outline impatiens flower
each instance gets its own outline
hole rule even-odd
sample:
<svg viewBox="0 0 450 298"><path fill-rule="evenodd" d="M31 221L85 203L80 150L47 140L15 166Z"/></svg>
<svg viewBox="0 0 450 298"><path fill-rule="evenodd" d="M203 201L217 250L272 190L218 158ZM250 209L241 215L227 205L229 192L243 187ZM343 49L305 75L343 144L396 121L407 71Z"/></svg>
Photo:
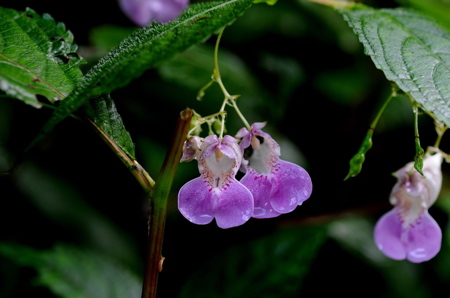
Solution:
<svg viewBox="0 0 450 298"><path fill-rule="evenodd" d="M135 23L140 26L145 26L149 24L153 21L164 23L168 22L178 17L181 13L187 6L189 4L189 0L120 0L120 5L125 14Z"/></svg>
<svg viewBox="0 0 450 298"><path fill-rule="evenodd" d="M208 224L215 218L218 226L222 228L229 228L241 225L247 221L251 216L253 212L253 196L249 190L236 180L235 176L241 164L243 153L235 138L227 136L220 140L216 135L210 135L202 140L197 137L190 138L185 145L185 150L182 159L188 160L197 159L198 165L201 176L190 181L181 188L178 195L178 207L183 216L193 223L200 224ZM200 147L197 145L201 143Z"/></svg>
<svg viewBox="0 0 450 298"><path fill-rule="evenodd" d="M183 145L183 154L181 158L180 162L191 161L194 159L197 159L200 155L201 150L202 140L200 137L196 136L192 136L186 140Z"/></svg>
<svg viewBox="0 0 450 298"><path fill-rule="evenodd" d="M254 123L249 131L243 127L238 133L237 137L242 139L240 144L243 149L247 148L244 155L246 161L243 165L247 174L240 180L243 185L247 187L253 195L254 201L254 209L252 217L259 218L266 218L275 217L281 214L287 213L292 211L310 197L312 190L312 183L309 175L302 167L280 159L280 148L277 142L268 134L261 131L266 123Z"/></svg>
<svg viewBox="0 0 450 298"><path fill-rule="evenodd" d="M441 165L443 158L439 152L431 156L428 156L424 159L423 176L415 170L412 161L393 174L399 179L391 192L390 201L395 207L380 218L375 227L374 234L375 241L379 249L387 256L395 260L401 260L406 259L412 262L417 263L427 261L434 257L440 251L442 235L441 229L428 212L428 208L436 201L441 188L442 180Z"/></svg>

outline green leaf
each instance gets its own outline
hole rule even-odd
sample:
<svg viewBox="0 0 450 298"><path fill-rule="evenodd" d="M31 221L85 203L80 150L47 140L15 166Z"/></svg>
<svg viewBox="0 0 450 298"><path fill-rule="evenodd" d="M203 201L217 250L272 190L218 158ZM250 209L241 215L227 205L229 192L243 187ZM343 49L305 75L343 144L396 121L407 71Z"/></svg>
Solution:
<svg viewBox="0 0 450 298"><path fill-rule="evenodd" d="M232 247L216 257L207 261L183 287L180 297L293 297L297 296L302 280L307 274L316 254L326 238L326 230L322 227L310 227L284 230L248 243Z"/></svg>
<svg viewBox="0 0 450 298"><path fill-rule="evenodd" d="M128 131L126 130L121 118L111 97L109 96L102 96L89 101L85 107L86 113L125 153L134 160L135 158L135 151L134 144Z"/></svg>
<svg viewBox="0 0 450 298"><path fill-rule="evenodd" d="M257 3L267 3L269 5L274 5L276 4L278 0L255 0L252 2Z"/></svg>
<svg viewBox="0 0 450 298"><path fill-rule="evenodd" d="M361 5L357 5L352 8L339 10L364 45L366 54L370 56L378 69L383 71L388 80L395 82L401 90L408 94L427 111L433 114L439 120L450 126L450 80L450 33L431 19L414 10L398 8L394 9L375 9Z"/></svg>
<svg viewBox="0 0 450 298"><path fill-rule="evenodd" d="M429 15L434 18L440 23L450 29L450 21L449 17L450 11L450 2L447 0L429 0L425 1L421 0L401 0L399 1L403 6L408 5L416 9Z"/></svg>
<svg viewBox="0 0 450 298"><path fill-rule="evenodd" d="M37 283L41 285L49 287L54 293L62 297L86 297L107 298L140 297L141 291L141 280L133 273L105 255L97 252L60 244L49 250L40 251L19 245L0 243L0 254L5 256L24 266L30 266L37 270L38 274Z"/></svg>
<svg viewBox="0 0 450 298"><path fill-rule="evenodd" d="M68 96L44 126L40 135L30 147L43 138L61 121L83 105L90 99L101 94L107 94L114 90L127 84L133 79L139 76L149 68L158 66L162 62L171 58L176 54L187 49L193 45L204 41L223 27L231 23L252 5L252 0L228 0L193 4L175 21L162 25L154 23L148 27L142 28L136 31L96 64Z"/></svg>
<svg viewBox="0 0 450 298"><path fill-rule="evenodd" d="M62 99L70 93L77 82L81 79L82 75L79 65L84 61L76 53L77 45L73 43L73 37L70 31L66 31L64 24L55 22L47 13L41 16L29 8L24 12L20 12L10 9L0 7L0 88L9 95L35 107L42 106L35 95L41 95L47 98L52 103Z"/></svg>

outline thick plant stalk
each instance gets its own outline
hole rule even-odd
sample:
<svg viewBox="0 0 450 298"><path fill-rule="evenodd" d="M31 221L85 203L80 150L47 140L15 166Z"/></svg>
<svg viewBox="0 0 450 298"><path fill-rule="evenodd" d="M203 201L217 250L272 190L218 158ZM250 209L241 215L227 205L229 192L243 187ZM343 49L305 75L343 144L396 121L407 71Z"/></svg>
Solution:
<svg viewBox="0 0 450 298"><path fill-rule="evenodd" d="M190 122L193 114L192 110L188 108L181 112L178 120L173 139L161 170L156 180L154 191L151 195L149 209L149 237L146 263L142 294L142 298L151 298L156 297L157 284L158 280L158 275L162 268L163 258L161 254L165 227L167 201L175 173L179 163L182 152L183 145L190 127Z"/></svg>

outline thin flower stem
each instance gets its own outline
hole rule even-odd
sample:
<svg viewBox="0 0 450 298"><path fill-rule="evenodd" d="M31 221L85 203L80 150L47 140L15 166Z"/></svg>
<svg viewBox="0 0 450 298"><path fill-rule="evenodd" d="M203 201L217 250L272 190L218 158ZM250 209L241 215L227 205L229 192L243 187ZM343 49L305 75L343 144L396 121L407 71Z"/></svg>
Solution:
<svg viewBox="0 0 450 298"><path fill-rule="evenodd" d="M390 95L386 100L381 108L378 112L375 118L371 124L370 127L371 130L374 130L381 116L392 99L392 98L396 96L396 94L393 90Z"/></svg>
<svg viewBox="0 0 450 298"><path fill-rule="evenodd" d="M221 107L220 112L224 111L227 104L230 104L234 108L236 112L243 122L247 129L250 129L250 126L248 122L240 111L237 105L236 100L239 96L235 95L230 95L226 89L221 79L218 60L218 52L220 41L224 31L225 27L223 27L220 31L216 42L214 54L214 67L213 78L219 85L225 97ZM223 136L225 125L225 117L223 114L221 117L221 128L220 137L224 137Z"/></svg>
<svg viewBox="0 0 450 298"><path fill-rule="evenodd" d="M380 110L378 112L375 118L372 122L360 147L357 153L351 158L350 163L350 168L348 173L344 180L357 176L362 170L362 166L365 160L365 156L372 146L373 142L372 141L372 137L377 124L381 116L393 97L397 95L396 90L392 89L391 93L384 103Z"/></svg>
<svg viewBox="0 0 450 298"><path fill-rule="evenodd" d="M211 81L206 84L206 85L201 88L197 95L197 100L201 100L205 94L205 92L215 81L213 78Z"/></svg>
<svg viewBox="0 0 450 298"><path fill-rule="evenodd" d="M449 128L442 123L443 122L435 121L435 127L437 134L437 138L433 147L438 148L439 148L442 138L445 132L445 131Z"/></svg>
<svg viewBox="0 0 450 298"><path fill-rule="evenodd" d="M232 101L233 107L234 107L236 112L243 122L246 127L246 128L250 130L251 127L245 118L240 111L235 100Z"/></svg>
<svg viewBox="0 0 450 298"><path fill-rule="evenodd" d="M185 109L181 113L176 126L174 135L163 165L157 179L149 204L149 233L147 255L145 271L143 283L142 298L152 298L156 297L157 284L159 272L162 270L163 258L161 253L163 243L167 206L167 201L175 173L179 163L183 145L190 127L190 122L194 111L190 109Z"/></svg>
<svg viewBox="0 0 450 298"><path fill-rule="evenodd" d="M418 119L419 109L418 104L414 103L413 106L414 115L415 117L414 126L415 142L416 154L414 158L414 167L423 177L422 167L423 169L423 163L424 151L420 144L420 139L418 125Z"/></svg>

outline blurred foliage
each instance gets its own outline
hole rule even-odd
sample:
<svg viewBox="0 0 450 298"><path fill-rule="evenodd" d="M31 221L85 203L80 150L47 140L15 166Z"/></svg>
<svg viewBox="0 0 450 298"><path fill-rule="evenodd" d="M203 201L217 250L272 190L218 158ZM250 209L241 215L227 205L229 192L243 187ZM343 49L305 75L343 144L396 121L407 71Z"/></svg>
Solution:
<svg viewBox="0 0 450 298"><path fill-rule="evenodd" d="M0 244L0 251L3 255L7 256L22 265L35 267L39 274L39 278L34 282L38 285L48 286L55 294L64 297L105 297L103 298L139 297L141 290L141 285L142 281L133 273L112 261L102 254L65 245L57 245L51 250L46 251L42 250L38 251L16 245Z"/></svg>
<svg viewBox="0 0 450 298"><path fill-rule="evenodd" d="M437 257L423 265L389 260L378 251L372 239L373 225L380 216L389 210L388 196L395 180L390 174L414 158L414 120L410 101L405 97L394 98L381 117L373 136L373 146L367 154L363 170L359 176L343 182L351 156L355 153L375 115L390 93L391 87L382 72L376 68L341 15L331 8L304 0L284 0L273 5L255 4L225 30L219 51L219 59L223 81L231 93L242 95L237 102L249 122L268 121L267 130L281 145L282 159L295 161L306 168L312 177L314 187L312 197L290 214L263 220L252 219L241 227L222 231L214 225L198 226L191 224L178 213L176 202L178 189L189 180L199 175L195 162L180 164L170 197L163 254L166 258L159 285L160 297L236 297L236 293L246 297L312 297L328 295L343 295L349 297L444 297L450 287L449 186L449 166L444 164L443 190L435 206L429 210L443 230L443 247ZM41 295L48 297L70 296L43 286L43 276L52 277L45 285L65 285L64 277L96 277L90 281L124 292L142 276L147 233L147 198L129 172L94 132L75 119L69 118L57 126L13 174L0 176L0 297L25 297ZM224 97L215 85L209 88L201 101L196 100L199 89L209 82L213 68L212 54L215 40L214 36L204 42L192 47L156 68L148 69L139 77L112 92L116 110L134 143L135 156L151 175L157 175L168 146L179 112L188 106L205 115L217 112ZM6 0L0 5L22 11L29 5L39 14L48 13L72 32L80 54L88 63L81 67L85 72L135 28L124 16L115 2L100 0L95 3L81 0L69 8L46 1ZM0 94L0 171L7 170L52 114L46 107L38 110ZM446 0L421 1L373 1L363 1L373 7L394 8L400 5L418 8L444 23L450 11ZM434 144L436 136L432 119L425 114L419 116L420 141L424 147ZM228 134L234 134L242 125L231 111L228 116ZM450 143L445 135L440 148L450 152ZM42 269L57 268L51 275ZM57 256L65 259L67 263L59 263Z"/></svg>
<svg viewBox="0 0 450 298"><path fill-rule="evenodd" d="M308 274L310 264L324 240L327 233L323 226L316 227L288 229L242 244L232 246L212 259L205 261L183 288L180 297L240 297L250 295L254 297L293 297L298 293L303 277ZM205 276L211 276L205 285Z"/></svg>

